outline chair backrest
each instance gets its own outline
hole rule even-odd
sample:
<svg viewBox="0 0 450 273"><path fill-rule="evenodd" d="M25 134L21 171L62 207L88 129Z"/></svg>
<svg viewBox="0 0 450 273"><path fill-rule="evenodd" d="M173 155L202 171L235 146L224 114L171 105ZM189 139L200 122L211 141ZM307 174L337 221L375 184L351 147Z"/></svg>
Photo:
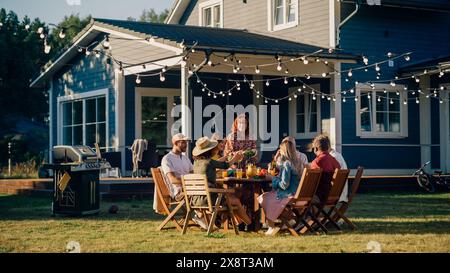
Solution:
<svg viewBox="0 0 450 273"><path fill-rule="evenodd" d="M164 181L163 175L160 169L158 168L151 168L152 177L155 185L155 191L156 189L158 195L162 197L162 198L166 204L166 205L170 203L171 200L170 191Z"/></svg>
<svg viewBox="0 0 450 273"><path fill-rule="evenodd" d="M356 194L359 188L364 169L363 167L359 166L356 173L355 177L352 184L351 191L351 192L348 199L348 204L350 204L351 203L353 198Z"/></svg>
<svg viewBox="0 0 450 273"><path fill-rule="evenodd" d="M183 190L185 195L187 208L190 209L207 209L212 212L212 202L207 181L206 174L188 174L182 176L182 180ZM202 205L194 204L191 202L194 196L197 198L205 197L207 201L207 205Z"/></svg>
<svg viewBox="0 0 450 273"><path fill-rule="evenodd" d="M322 172L322 170L320 169L313 169L305 168L303 171L301 179L295 195L294 198L299 201L311 201L313 198L318 186Z"/></svg>
<svg viewBox="0 0 450 273"><path fill-rule="evenodd" d="M347 169L336 169L333 175L332 182L332 186L329 194L327 199L327 203L337 203L340 198L341 195L348 177L350 171Z"/></svg>
<svg viewBox="0 0 450 273"><path fill-rule="evenodd" d="M113 168L121 168L121 152L105 152L101 154L101 157L107 161L111 166Z"/></svg>

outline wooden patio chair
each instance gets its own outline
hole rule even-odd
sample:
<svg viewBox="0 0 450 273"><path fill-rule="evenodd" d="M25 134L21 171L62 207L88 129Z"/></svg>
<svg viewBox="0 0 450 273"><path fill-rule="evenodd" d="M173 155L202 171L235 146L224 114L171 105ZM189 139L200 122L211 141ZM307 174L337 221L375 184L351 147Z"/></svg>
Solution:
<svg viewBox="0 0 450 273"><path fill-rule="evenodd" d="M303 224L309 231L314 232L309 222L308 224L308 216L313 223L321 224L312 212L313 202L313 198L316 192L321 178L322 170L318 169L311 169L305 168L303 172L297 189L295 194L285 208L285 209L280 216L281 226L285 225L289 231L294 237L300 235L295 231L294 227L290 224L290 220L295 219L297 224Z"/></svg>
<svg viewBox="0 0 450 273"><path fill-rule="evenodd" d="M152 177L155 185L155 187L157 202L161 203L162 211L159 213L167 216L162 223L158 226L156 230L158 231L162 230L171 220L173 222L177 230L182 231L181 223L182 219L176 219L176 215L185 204L185 200L184 199L180 201L173 200L170 195L170 192L164 180L163 174L159 168L151 168ZM173 208L173 210L170 209Z"/></svg>
<svg viewBox="0 0 450 273"><path fill-rule="evenodd" d="M354 230L356 229L356 225L349 220L345 215L359 188L364 169L363 167L359 166L355 175L351 188L351 193L350 193L348 198L348 202L339 202L339 207L336 206L331 217L333 221L337 223L341 218L350 228L350 229Z"/></svg>
<svg viewBox="0 0 450 273"><path fill-rule="evenodd" d="M338 203L347 181L350 170L346 169L336 169L333 175L332 182L331 180L332 186L329 194L325 204L319 208L320 210L317 216L320 218L320 215L324 215L321 221L324 226L328 223L334 226L336 229L341 230L339 226L333 219L332 215Z"/></svg>
<svg viewBox="0 0 450 273"><path fill-rule="evenodd" d="M187 210L186 217L184 221L184 225L182 230L182 234L186 233L188 224L196 210L201 211L204 216L204 218L208 224L207 235L211 234L217 217L219 212L226 213L228 219L232 224L236 235L240 234L239 233L235 219L234 211L238 208L231 205L228 196L235 193L233 189L209 188L206 175L194 174L188 174L183 176L182 177L183 190L185 197L185 201ZM194 205L192 201L194 196L204 196L207 200L207 204L203 206ZM215 204L212 203L211 193L217 193L217 198ZM224 198L226 203L221 202Z"/></svg>

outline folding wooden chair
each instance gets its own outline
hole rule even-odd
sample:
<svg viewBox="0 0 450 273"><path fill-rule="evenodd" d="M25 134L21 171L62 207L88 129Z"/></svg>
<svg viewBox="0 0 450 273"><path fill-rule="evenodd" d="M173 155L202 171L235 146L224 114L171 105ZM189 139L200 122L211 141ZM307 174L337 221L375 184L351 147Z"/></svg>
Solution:
<svg viewBox="0 0 450 273"><path fill-rule="evenodd" d="M319 219L322 214L324 218L321 221L324 226L328 223L332 224L336 229L340 230L339 226L332 218L332 214L338 203L341 195L345 186L350 171L347 169L336 169L333 175L332 182L332 186L326 202L324 205L319 208L320 210L318 215Z"/></svg>
<svg viewBox="0 0 450 273"><path fill-rule="evenodd" d="M339 207L334 209L334 211L332 217L333 221L337 223L341 218L352 230L356 229L356 228L355 224L350 221L345 215L349 207L359 188L364 169L363 167L359 166L352 184L351 191L350 196L349 194L348 202L339 202Z"/></svg>
<svg viewBox="0 0 450 273"><path fill-rule="evenodd" d="M173 222L177 230L182 231L181 223L182 219L178 220L175 216L179 211L185 204L185 200L177 201L173 200L170 195L170 191L165 183L162 172L159 168L151 168L152 177L155 185L156 196L157 200L162 206L162 212L159 213L167 216L162 223L158 226L156 230L159 231L165 227L169 221ZM172 211L169 210L175 206L175 207Z"/></svg>
<svg viewBox="0 0 450 273"><path fill-rule="evenodd" d="M208 224L207 235L211 234L217 217L219 212L227 213L228 220L231 221L236 235L240 234L239 233L235 219L234 211L238 208L232 206L227 196L234 193L234 189L229 189L209 188L206 175L194 174L183 175L182 178L183 190L184 192L187 211L182 231L182 235L186 233L188 224L196 210L201 211L203 214L205 219ZM196 205L192 202L193 197L203 197L207 199L207 204L202 206ZM212 203L211 193L217 193L217 198L215 204ZM225 200L225 204L222 204L223 197Z"/></svg>
<svg viewBox="0 0 450 273"><path fill-rule="evenodd" d="M285 208L283 212L280 216L281 226L285 225L289 231L294 237L299 235L295 230L293 226L289 223L292 219L296 220L297 224L303 224L309 231L313 232L312 228L308 221L307 217L309 216L314 223L321 224L312 212L313 202L312 204L313 198L317 190L322 172L320 169L309 169L305 168L302 174L302 176L295 194Z"/></svg>

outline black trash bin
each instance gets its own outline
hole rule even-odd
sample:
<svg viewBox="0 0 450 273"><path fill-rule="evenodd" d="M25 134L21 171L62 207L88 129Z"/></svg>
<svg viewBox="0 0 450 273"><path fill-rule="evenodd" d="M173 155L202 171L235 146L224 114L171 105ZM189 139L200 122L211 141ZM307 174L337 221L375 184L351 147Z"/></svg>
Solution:
<svg viewBox="0 0 450 273"><path fill-rule="evenodd" d="M53 149L53 156L54 164L48 164L44 166L53 171L53 188L52 213L55 215L86 215L99 213L100 208L100 195L99 176L101 168L110 168L109 163L98 158L96 153L89 147L85 146L55 146Z"/></svg>

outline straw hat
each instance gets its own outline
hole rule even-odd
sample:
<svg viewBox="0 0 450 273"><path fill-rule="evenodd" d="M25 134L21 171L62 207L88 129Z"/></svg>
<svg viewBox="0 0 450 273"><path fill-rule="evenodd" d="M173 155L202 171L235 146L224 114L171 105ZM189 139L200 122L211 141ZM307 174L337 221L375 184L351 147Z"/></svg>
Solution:
<svg viewBox="0 0 450 273"><path fill-rule="evenodd" d="M195 147L192 152L193 157L194 156L198 156L206 152L211 150L217 146L218 144L219 143L215 140L211 140L207 137L206 136L201 138L196 141Z"/></svg>

